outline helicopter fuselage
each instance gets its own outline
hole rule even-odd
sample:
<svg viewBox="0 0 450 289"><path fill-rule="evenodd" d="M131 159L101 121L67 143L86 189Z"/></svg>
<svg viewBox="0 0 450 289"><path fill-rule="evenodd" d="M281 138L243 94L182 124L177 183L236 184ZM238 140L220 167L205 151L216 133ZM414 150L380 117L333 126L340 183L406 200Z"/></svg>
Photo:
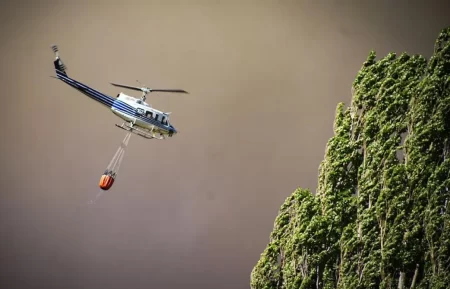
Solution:
<svg viewBox="0 0 450 289"><path fill-rule="evenodd" d="M166 134L170 136L176 133L175 129L169 122L169 116L168 114L151 107L145 102L140 99L127 95L122 92L118 94L116 99L111 107L112 112L124 120L130 122L139 127L160 134ZM134 109L134 113L131 113L123 109L123 105L128 105Z"/></svg>

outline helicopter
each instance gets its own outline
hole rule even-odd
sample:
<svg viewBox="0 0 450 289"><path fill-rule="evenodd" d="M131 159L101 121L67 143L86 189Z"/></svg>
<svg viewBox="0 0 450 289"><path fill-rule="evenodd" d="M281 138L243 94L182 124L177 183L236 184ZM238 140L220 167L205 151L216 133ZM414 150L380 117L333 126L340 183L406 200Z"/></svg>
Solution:
<svg viewBox="0 0 450 289"><path fill-rule="evenodd" d="M147 94L154 92L189 93L181 89L153 89L146 86L137 81L141 86L133 86L114 83L109 83L114 86L142 92L142 96L139 98L133 97L122 92L118 93L115 98L100 92L68 76L66 66L62 61L59 54L59 50L57 45L52 45L51 47L55 55L54 66L56 73L56 77L52 77L60 80L103 105L111 109L113 113L124 121L121 125L115 124L118 127L147 139L155 139L162 140L177 134L177 130L169 121L169 116L172 112L164 112L154 108L146 102Z"/></svg>

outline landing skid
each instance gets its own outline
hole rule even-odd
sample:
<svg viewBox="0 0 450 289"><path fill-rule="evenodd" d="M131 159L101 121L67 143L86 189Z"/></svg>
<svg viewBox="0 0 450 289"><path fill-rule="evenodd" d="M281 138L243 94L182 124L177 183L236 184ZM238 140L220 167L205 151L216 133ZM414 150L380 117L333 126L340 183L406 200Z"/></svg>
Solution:
<svg viewBox="0 0 450 289"><path fill-rule="evenodd" d="M133 133L147 139L156 139L161 140L165 139L164 136L158 137L153 133L153 134L147 132L141 129L134 127L130 126L128 123L122 123L122 125L114 124L118 127L122 129Z"/></svg>

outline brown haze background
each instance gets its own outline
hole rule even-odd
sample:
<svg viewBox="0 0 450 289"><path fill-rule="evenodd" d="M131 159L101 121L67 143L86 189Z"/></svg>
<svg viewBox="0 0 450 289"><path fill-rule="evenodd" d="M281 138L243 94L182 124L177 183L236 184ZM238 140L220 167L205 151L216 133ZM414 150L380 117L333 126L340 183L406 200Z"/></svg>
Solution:
<svg viewBox="0 0 450 289"><path fill-rule="evenodd" d="M144 1L138 3L113 1L98 3L91 1L25 1L3 2L0 14L0 85L2 92L0 175L1 200L0 205L0 287L5 289L26 288L64 289L79 288L216 288L249 289L249 274L267 243L279 206L296 187L316 188L318 166L323 157L327 140L331 137L335 108L339 101L350 102L350 84L372 48L382 57L390 51L431 55L435 39L441 29L450 24L447 1ZM54 54L49 47L54 43L58 44L69 75L114 97L121 90L110 85L109 81L135 85L137 79L150 86L187 89L190 95L150 95L148 102L157 108L173 112L171 120L180 133L174 138L161 142L132 137L116 183L93 207L85 204L99 192L97 181L126 133L113 125L120 120L109 111L63 83L52 78ZM123 90L136 97L140 93Z"/></svg>

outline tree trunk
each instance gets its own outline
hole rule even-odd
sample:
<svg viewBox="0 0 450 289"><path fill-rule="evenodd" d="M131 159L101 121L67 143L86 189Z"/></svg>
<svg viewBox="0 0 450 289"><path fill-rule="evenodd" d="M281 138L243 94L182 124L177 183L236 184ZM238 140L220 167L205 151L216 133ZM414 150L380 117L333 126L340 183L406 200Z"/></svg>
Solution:
<svg viewBox="0 0 450 289"><path fill-rule="evenodd" d="M398 289L404 289L404 280L405 274L404 272L400 272L398 287Z"/></svg>
<svg viewBox="0 0 450 289"><path fill-rule="evenodd" d="M411 289L413 289L415 286L417 278L419 271L419 264L416 264L416 267L412 282L410 288Z"/></svg>

